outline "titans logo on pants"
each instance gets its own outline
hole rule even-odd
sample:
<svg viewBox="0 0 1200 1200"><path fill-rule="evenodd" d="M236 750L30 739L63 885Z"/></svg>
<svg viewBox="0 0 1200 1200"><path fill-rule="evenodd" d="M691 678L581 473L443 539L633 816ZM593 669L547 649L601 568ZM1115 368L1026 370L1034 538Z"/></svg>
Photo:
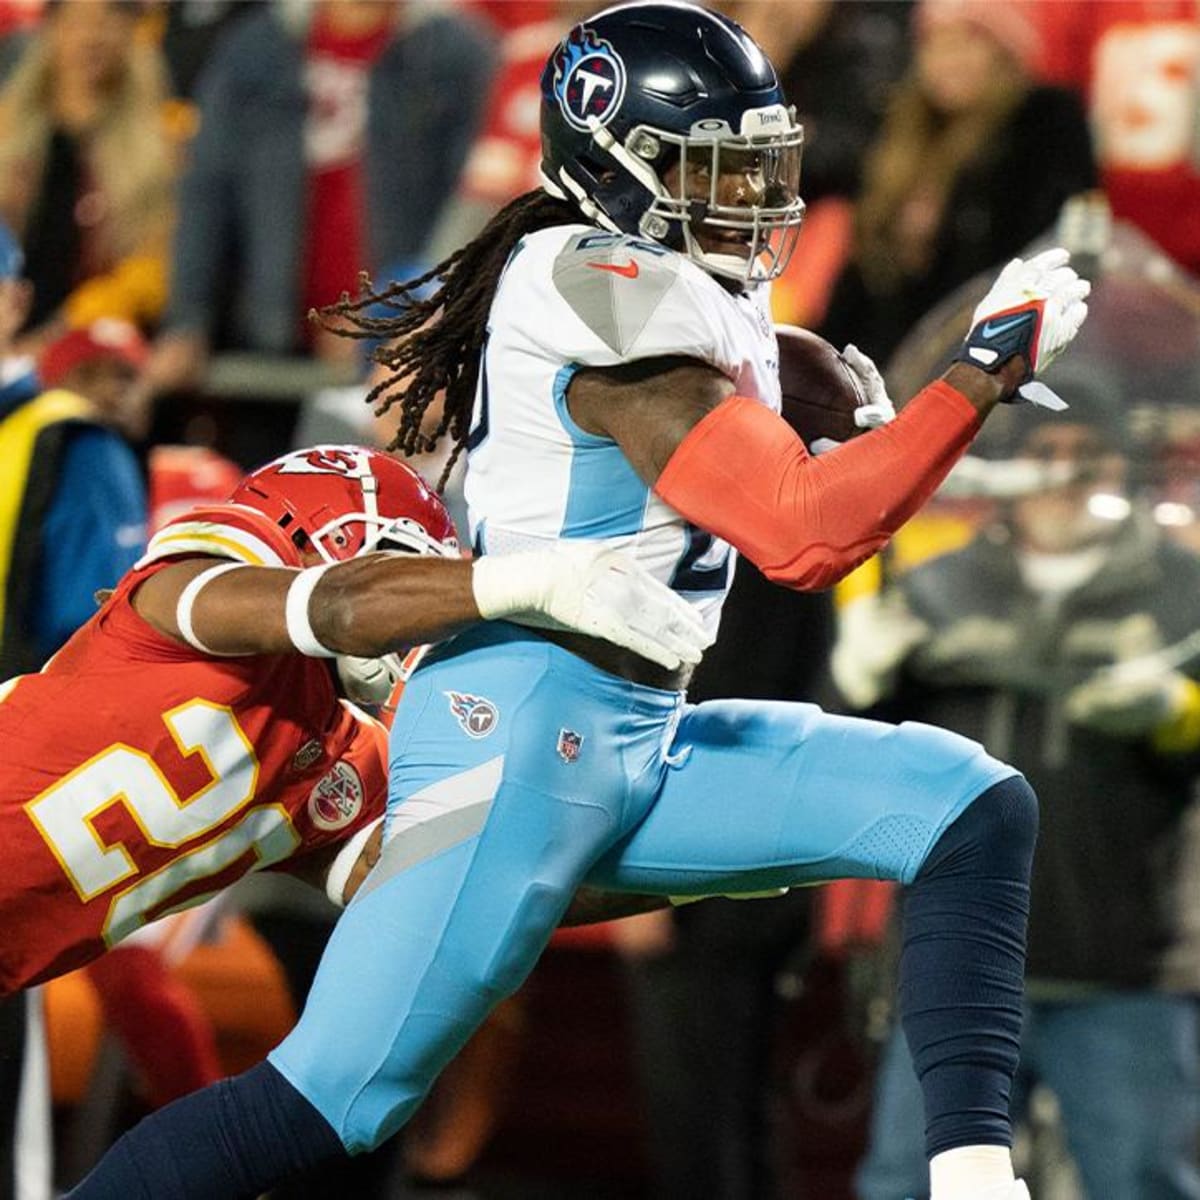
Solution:
<svg viewBox="0 0 1200 1200"><path fill-rule="evenodd" d="M486 737L495 729L499 715L497 708L489 699L475 695L449 690L444 693L450 701L450 710L469 737L477 739Z"/></svg>

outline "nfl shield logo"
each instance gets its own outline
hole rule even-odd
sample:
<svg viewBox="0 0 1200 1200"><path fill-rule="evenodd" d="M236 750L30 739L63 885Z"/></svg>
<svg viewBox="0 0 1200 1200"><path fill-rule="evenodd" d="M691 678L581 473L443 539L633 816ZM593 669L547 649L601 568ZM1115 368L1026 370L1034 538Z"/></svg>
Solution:
<svg viewBox="0 0 1200 1200"><path fill-rule="evenodd" d="M583 740L583 735L564 728L560 730L557 743L557 751L561 758L568 764L576 761L579 757Z"/></svg>
<svg viewBox="0 0 1200 1200"><path fill-rule="evenodd" d="M314 738L307 741L298 749L293 757L292 766L293 770L300 771L305 770L319 760L323 754L323 748L321 742Z"/></svg>

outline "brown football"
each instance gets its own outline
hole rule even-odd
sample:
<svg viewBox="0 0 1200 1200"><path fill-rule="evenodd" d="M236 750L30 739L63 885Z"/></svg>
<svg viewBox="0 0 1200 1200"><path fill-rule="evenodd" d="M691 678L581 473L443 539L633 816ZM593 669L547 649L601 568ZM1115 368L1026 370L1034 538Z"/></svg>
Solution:
<svg viewBox="0 0 1200 1200"><path fill-rule="evenodd" d="M783 415L810 449L820 438L843 442L865 431L854 422L854 410L867 401L857 376L851 371L833 345L813 332L792 325L776 325L779 350L779 375L783 400Z"/></svg>

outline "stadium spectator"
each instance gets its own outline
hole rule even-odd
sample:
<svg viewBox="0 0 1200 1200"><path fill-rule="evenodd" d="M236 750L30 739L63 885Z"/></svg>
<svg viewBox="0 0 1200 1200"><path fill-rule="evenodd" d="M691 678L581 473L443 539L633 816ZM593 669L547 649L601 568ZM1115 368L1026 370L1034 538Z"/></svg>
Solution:
<svg viewBox="0 0 1200 1200"><path fill-rule="evenodd" d="M258 6L258 0L154 0L150 7L161 25L160 39L173 94L182 99L191 99L203 69L215 47L234 23L253 12Z"/></svg>
<svg viewBox="0 0 1200 1200"><path fill-rule="evenodd" d="M46 15L0 93L0 215L17 232L25 252L27 273L34 286L34 301L25 326L28 333L52 337L64 320L78 326L102 316L114 316L145 325L155 322L166 299L166 255L173 209L173 150L163 124L161 106L165 96L163 64L159 51L136 36L138 5L117 0L78 4L58 1L47 5Z"/></svg>
<svg viewBox="0 0 1200 1200"><path fill-rule="evenodd" d="M148 360L149 346L136 327L120 320L103 318L81 328L67 330L44 348L38 358L37 369L42 384L47 388L63 388L84 397L92 406L101 421L132 440L144 431L145 416L132 399L136 394L134 386Z"/></svg>
<svg viewBox="0 0 1200 1200"><path fill-rule="evenodd" d="M308 310L357 289L358 272L418 255L455 184L488 95L490 49L486 29L453 9L424 10L390 0L322 0L309 8L272 4L239 21L215 49L197 88L201 121L184 177L172 261L172 288L164 328L151 366L150 385L161 392L195 383L213 345L277 354L304 352L343 361L354 348L313 329L306 320Z"/></svg>
<svg viewBox="0 0 1200 1200"><path fill-rule="evenodd" d="M1130 497L1124 395L1094 360L1076 358L1046 376L1072 407L1066 414L1030 410L1007 451L1067 475L1009 502L965 547L901 572L886 585L870 633L847 626L834 661L836 679L861 702L879 696L885 718L933 721L983 742L1016 764L1037 789L1043 814L1033 872L1024 1046L1014 1094L1014 1118L1023 1113L1032 1083L1043 1082L1057 1094L1070 1147L1089 1199L1183 1200L1200 1196L1194 1142L1200 1105L1200 1054L1195 997L1200 987L1200 963L1184 883L1198 862L1192 789L1200 750L1200 668L1194 655L1181 662L1162 652L1200 629L1200 558L1164 539ZM908 1053L898 1033L890 1043L879 1075L870 1149L858 1177L861 1200L929 1197L920 1092ZM885 641L898 648L890 664L878 652Z"/></svg>
<svg viewBox="0 0 1200 1200"><path fill-rule="evenodd" d="M1200 274L1200 165L1197 149L1197 114L1200 110L1200 14L1192 0L1116 0L1098 5L1084 0L1063 0L1033 6L1031 14L1041 30L1041 72L1048 81L1077 89L1087 97L1102 182L1115 216L1135 223L1190 272Z"/></svg>
<svg viewBox="0 0 1200 1200"><path fill-rule="evenodd" d="M831 196L850 197L858 191L863 157L883 119L889 95L907 67L910 54L907 28L912 4L868 0L847 6L830 0L798 0L782 6L760 4L750 0L729 0L720 7L745 27L777 65L784 92L805 129L804 188L806 204Z"/></svg>
<svg viewBox="0 0 1200 1200"><path fill-rule="evenodd" d="M976 274L1005 261L1052 224L1066 198L1094 186L1096 176L1087 125L1080 102L1066 90L1034 85L1030 72L1038 50L1037 28L1029 21L1029 6L1019 0L1001 5L984 0L923 0L914 10L916 44L912 71L894 92L883 128L869 151L856 207L852 256L834 287L821 332L838 347L850 340L883 364L915 322L954 288Z"/></svg>
<svg viewBox="0 0 1200 1200"><path fill-rule="evenodd" d="M537 186L541 147L538 119L540 96L539 80L545 58L572 20L579 6L576 0L484 0L476 6L496 28L498 41L496 49L497 67L481 128L470 149L456 193L443 212L425 253L431 262L437 261L475 235L499 209L525 190Z"/></svg>
<svg viewBox="0 0 1200 1200"><path fill-rule="evenodd" d="M909 21L912 3L871 0L842 5L831 0L796 0L786 5L768 5L749 0L727 0L722 9L745 26L778 66L784 91L805 130L803 179L807 209L800 250L772 291L772 310L777 321L813 327L823 318L833 286L850 250L853 219L852 199L859 189L863 159L882 122L891 92L907 67L910 56Z"/></svg>
<svg viewBox="0 0 1200 1200"><path fill-rule="evenodd" d="M121 396L145 360L145 344L132 326L103 321L84 330L72 330L49 344L38 360L38 374L48 390L0 416L0 459L15 487L5 490L6 501L0 509L0 573L2 577L3 631L0 637L0 679L38 669L94 611L96 590L111 586L136 560L144 544L146 513L145 489L137 459L111 421L120 410Z"/></svg>

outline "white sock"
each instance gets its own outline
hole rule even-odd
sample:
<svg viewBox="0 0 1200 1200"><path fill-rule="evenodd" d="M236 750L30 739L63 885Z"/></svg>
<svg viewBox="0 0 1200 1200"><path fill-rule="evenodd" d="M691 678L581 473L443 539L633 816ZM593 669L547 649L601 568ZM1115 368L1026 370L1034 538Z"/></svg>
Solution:
<svg viewBox="0 0 1200 1200"><path fill-rule="evenodd" d="M1003 1198L1015 1180L1009 1147L997 1145L975 1145L955 1148L935 1155L930 1161L931 1200L983 1200L992 1193Z"/></svg>

